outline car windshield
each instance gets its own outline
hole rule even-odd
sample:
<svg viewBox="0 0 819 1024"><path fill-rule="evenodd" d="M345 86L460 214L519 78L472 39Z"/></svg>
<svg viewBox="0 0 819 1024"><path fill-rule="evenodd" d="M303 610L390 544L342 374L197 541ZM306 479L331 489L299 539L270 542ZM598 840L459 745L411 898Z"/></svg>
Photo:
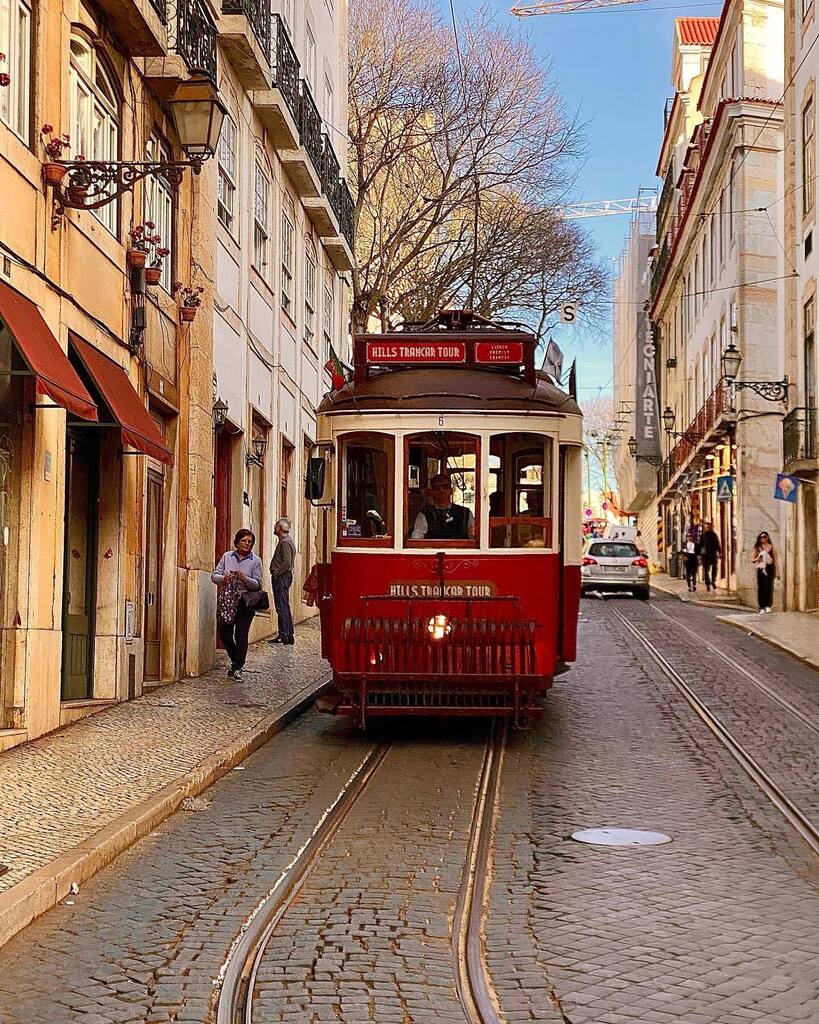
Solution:
<svg viewBox="0 0 819 1024"><path fill-rule="evenodd" d="M629 543L617 542L603 543L593 544L589 549L588 554L595 557L618 558L633 558L639 554L638 549L633 545Z"/></svg>

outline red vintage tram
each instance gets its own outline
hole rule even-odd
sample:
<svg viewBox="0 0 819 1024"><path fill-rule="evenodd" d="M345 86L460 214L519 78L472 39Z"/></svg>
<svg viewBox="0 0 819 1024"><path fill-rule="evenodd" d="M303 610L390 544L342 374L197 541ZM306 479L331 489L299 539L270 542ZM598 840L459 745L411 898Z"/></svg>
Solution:
<svg viewBox="0 0 819 1024"><path fill-rule="evenodd" d="M429 323L354 338L354 378L326 397L319 409L319 457L311 460L307 494L323 511L323 553L317 568L317 601L320 611L323 654L333 668L333 683L323 708L355 717L362 726L371 715L508 715L518 725L537 710L555 675L574 659L580 586L581 413L575 401L534 368L535 337L518 326L490 322L468 312L450 310Z"/></svg>

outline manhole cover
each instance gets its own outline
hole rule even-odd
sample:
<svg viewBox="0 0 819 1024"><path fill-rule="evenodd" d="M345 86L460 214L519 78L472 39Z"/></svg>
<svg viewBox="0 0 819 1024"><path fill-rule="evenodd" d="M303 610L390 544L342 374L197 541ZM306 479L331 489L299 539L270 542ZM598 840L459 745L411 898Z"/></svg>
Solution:
<svg viewBox="0 0 819 1024"><path fill-rule="evenodd" d="M583 830L575 832L570 837L579 842L594 845L623 847L636 846L652 846L661 845L671 842L671 837L663 833L658 832L611 827L603 827Z"/></svg>

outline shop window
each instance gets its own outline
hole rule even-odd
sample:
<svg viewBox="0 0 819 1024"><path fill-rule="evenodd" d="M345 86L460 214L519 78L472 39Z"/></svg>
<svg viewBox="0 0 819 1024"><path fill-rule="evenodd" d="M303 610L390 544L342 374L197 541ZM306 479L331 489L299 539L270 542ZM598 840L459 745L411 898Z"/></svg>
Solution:
<svg viewBox="0 0 819 1024"><path fill-rule="evenodd" d="M342 545L371 544L392 545L394 533L393 487L394 473L394 439L388 435L362 434L349 435L343 439L340 470L341 474L340 492L342 497L339 513L339 540Z"/></svg>
<svg viewBox="0 0 819 1024"><path fill-rule="evenodd" d="M490 548L552 548L552 439L531 434L511 433L493 436L490 443L489 466L489 524Z"/></svg>
<svg viewBox="0 0 819 1024"><path fill-rule="evenodd" d="M478 540L479 439L470 435L441 431L413 435L405 439L405 516L404 533L408 546L477 546Z"/></svg>

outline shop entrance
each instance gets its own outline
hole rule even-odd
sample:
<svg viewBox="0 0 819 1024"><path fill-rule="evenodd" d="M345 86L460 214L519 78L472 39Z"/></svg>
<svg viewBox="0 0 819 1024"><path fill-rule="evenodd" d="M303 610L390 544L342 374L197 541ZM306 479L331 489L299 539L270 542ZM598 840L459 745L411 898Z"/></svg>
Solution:
<svg viewBox="0 0 819 1024"><path fill-rule="evenodd" d="M66 701L89 699L93 693L94 631L95 626L99 455L97 431L69 426L67 430L67 452L64 539L63 636L61 700Z"/></svg>
<svg viewBox="0 0 819 1024"><path fill-rule="evenodd" d="M163 480L160 474L149 469L147 480L145 571L144 648L144 680L158 680L161 672L161 604L163 547L162 543L163 501Z"/></svg>

